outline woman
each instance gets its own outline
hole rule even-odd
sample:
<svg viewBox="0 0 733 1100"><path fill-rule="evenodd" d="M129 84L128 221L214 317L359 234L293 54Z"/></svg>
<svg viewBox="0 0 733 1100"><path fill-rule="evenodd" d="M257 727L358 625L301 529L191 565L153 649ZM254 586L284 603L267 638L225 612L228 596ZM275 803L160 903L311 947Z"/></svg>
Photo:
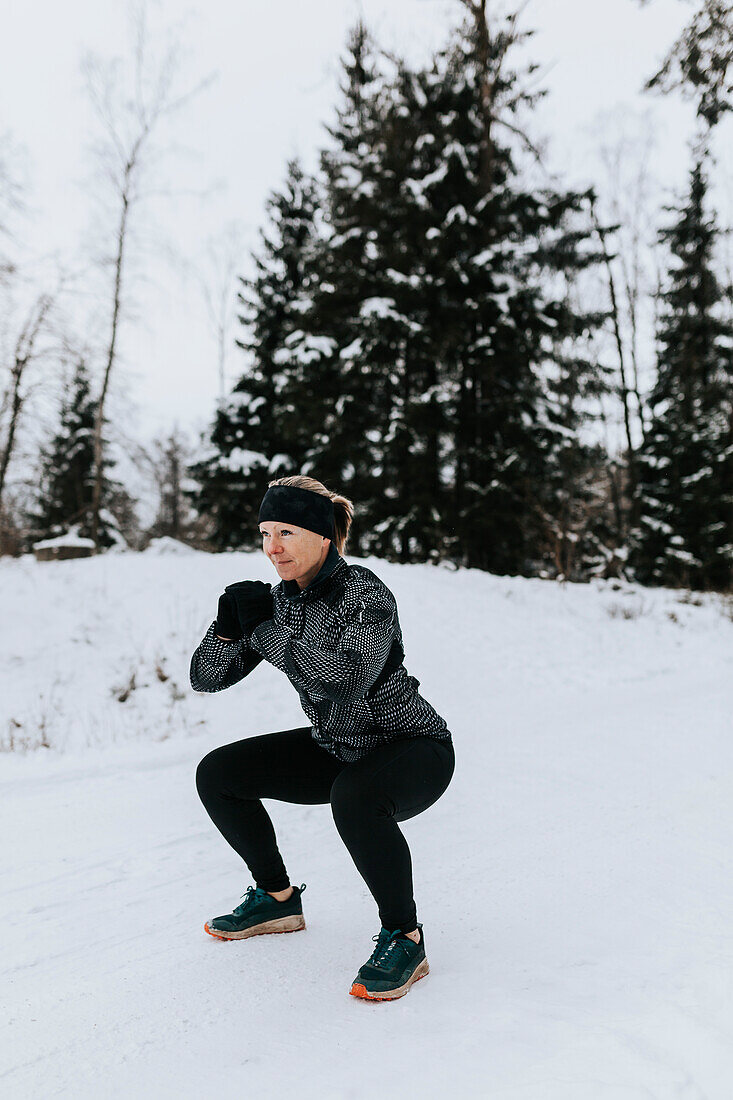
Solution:
<svg viewBox="0 0 733 1100"><path fill-rule="evenodd" d="M191 659L190 680L195 691L216 692L237 683L265 659L285 673L298 692L309 726L246 738L213 750L199 763L196 779L199 796L215 825L248 866L254 882L232 913L207 921L205 931L226 940L305 928L300 895L306 888L291 886L262 797L303 804L329 803L339 833L377 904L382 927L371 955L355 977L350 994L374 1000L390 1000L406 994L413 983L428 972L422 924L417 922L409 847L397 823L420 813L440 798L452 778L455 754L446 722L418 692L419 681L404 669L401 628L394 596L372 570L341 558L353 513L353 504L308 476L293 476L271 481L258 513L264 551L281 577L274 589L262 581L243 581L227 586L219 600L218 613Z"/></svg>

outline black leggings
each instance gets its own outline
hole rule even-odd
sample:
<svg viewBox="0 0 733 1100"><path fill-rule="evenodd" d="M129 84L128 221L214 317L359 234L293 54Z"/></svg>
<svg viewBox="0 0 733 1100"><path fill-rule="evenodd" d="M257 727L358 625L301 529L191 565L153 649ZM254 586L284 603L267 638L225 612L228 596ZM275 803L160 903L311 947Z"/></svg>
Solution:
<svg viewBox="0 0 733 1100"><path fill-rule="evenodd" d="M246 863L257 886L272 893L285 889L291 884L278 848L272 822L260 799L265 798L308 805L330 803L335 824L355 864L376 901L382 925L390 930L414 931L417 925L410 851L397 822L416 816L435 802L449 785L455 765L453 744L427 736L402 739L378 747L359 760L345 765L315 743L309 726L251 737L214 749L201 760L196 773L197 791L214 824Z"/></svg>

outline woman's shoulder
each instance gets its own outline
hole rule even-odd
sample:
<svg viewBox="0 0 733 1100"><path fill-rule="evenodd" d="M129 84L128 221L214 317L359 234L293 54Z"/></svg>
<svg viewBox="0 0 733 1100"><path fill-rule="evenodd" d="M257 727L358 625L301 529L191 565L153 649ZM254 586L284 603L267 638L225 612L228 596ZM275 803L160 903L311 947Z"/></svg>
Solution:
<svg viewBox="0 0 733 1100"><path fill-rule="evenodd" d="M355 563L346 563L348 568L344 571L345 577L350 583L357 585L378 585L386 587L383 581L373 570L366 566Z"/></svg>
<svg viewBox="0 0 733 1100"><path fill-rule="evenodd" d="M394 595L382 579L371 569L363 565L353 563L347 565L347 569L343 571L343 590L345 596L360 598L367 593L373 593L394 601Z"/></svg>

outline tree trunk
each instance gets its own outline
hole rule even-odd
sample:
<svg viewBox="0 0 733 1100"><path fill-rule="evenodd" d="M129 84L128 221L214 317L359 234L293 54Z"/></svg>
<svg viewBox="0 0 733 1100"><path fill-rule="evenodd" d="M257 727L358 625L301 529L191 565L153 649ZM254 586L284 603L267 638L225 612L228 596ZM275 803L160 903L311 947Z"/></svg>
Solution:
<svg viewBox="0 0 733 1100"><path fill-rule="evenodd" d="M627 378L626 358L620 328L620 314L610 254L607 247L605 230L601 227L596 214L594 204L591 200L591 211L594 228L601 244L605 266L607 271L609 291L611 303L613 331L618 354L621 385L621 395L627 448L630 485L629 489L632 502L631 508L632 512L631 523L635 523L637 472L636 453L632 438L629 399L630 390Z"/></svg>
<svg viewBox="0 0 733 1100"><path fill-rule="evenodd" d="M28 364L33 358L35 343L52 303L51 296L41 295L34 307L36 315L32 313L25 327L18 338L15 349L13 366L11 370L10 407L10 419L6 442L0 461L0 507L1 509L7 471L14 446L17 427L24 399L20 391L23 375ZM5 407L7 394L2 402Z"/></svg>
<svg viewBox="0 0 733 1100"><path fill-rule="evenodd" d="M112 325L102 389L95 413L94 452L95 477L93 489L92 512L92 538L98 551L99 545L99 515L101 500L102 476L102 430L105 400L108 390L110 376L116 353L116 345L121 299L122 270L129 208L128 191L126 185L122 193L122 209L118 234L113 305ZM126 177L128 179L133 166L132 162L128 162Z"/></svg>

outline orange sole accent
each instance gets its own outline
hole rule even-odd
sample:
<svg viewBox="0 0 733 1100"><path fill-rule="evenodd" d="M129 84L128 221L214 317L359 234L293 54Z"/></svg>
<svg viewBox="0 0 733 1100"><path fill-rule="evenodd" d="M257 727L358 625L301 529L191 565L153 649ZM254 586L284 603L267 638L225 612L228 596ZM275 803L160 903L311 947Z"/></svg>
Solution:
<svg viewBox="0 0 733 1100"><path fill-rule="evenodd" d="M363 999L375 1001L387 1001L399 999L408 993L410 989L417 982L427 974L421 974L411 982L407 989L397 997L391 997L377 996L368 992L363 984L359 983L354 983L349 991L350 995Z"/></svg>
<svg viewBox="0 0 733 1100"><path fill-rule="evenodd" d="M223 935L216 931L211 930L206 922L203 930L213 937L228 942L233 942L242 937L234 937ZM305 930L302 928L297 928L293 929L285 929L263 933L257 933L258 935L269 934L285 934L300 930Z"/></svg>

